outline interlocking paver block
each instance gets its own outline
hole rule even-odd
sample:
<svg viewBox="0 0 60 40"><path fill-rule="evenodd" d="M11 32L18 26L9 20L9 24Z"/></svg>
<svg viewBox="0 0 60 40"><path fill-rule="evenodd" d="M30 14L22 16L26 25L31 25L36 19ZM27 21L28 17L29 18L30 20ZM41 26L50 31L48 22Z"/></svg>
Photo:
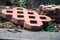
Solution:
<svg viewBox="0 0 60 40"><path fill-rule="evenodd" d="M38 13L34 11L25 9L25 8L16 7L12 9L3 9L2 11L2 15L3 17L8 19L9 20L10 20L15 23L17 24L21 24L24 23L26 25L24 27L31 30L37 30L41 28L43 24L42 21L46 21L47 22L51 21L51 18L47 16L43 15L38 15ZM39 17L45 17L47 19L42 19Z"/></svg>

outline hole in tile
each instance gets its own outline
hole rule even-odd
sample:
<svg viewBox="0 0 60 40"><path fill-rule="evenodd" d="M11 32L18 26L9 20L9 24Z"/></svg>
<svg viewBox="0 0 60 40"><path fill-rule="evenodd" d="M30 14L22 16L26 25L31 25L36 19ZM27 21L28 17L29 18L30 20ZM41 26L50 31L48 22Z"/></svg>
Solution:
<svg viewBox="0 0 60 40"><path fill-rule="evenodd" d="M40 17L40 19L46 19L46 17Z"/></svg>
<svg viewBox="0 0 60 40"><path fill-rule="evenodd" d="M22 15L17 15L18 18L24 18L24 16Z"/></svg>
<svg viewBox="0 0 60 40"><path fill-rule="evenodd" d="M30 20L30 23L35 24L38 22L34 20Z"/></svg>
<svg viewBox="0 0 60 40"><path fill-rule="evenodd" d="M17 11L17 13L22 14L23 14L23 12Z"/></svg>
<svg viewBox="0 0 60 40"><path fill-rule="evenodd" d="M5 11L8 13L12 13L14 11Z"/></svg>
<svg viewBox="0 0 60 40"><path fill-rule="evenodd" d="M28 14L33 14L33 12L28 12Z"/></svg>
<svg viewBox="0 0 60 40"><path fill-rule="evenodd" d="M28 16L30 17L28 18L35 19L35 16Z"/></svg>

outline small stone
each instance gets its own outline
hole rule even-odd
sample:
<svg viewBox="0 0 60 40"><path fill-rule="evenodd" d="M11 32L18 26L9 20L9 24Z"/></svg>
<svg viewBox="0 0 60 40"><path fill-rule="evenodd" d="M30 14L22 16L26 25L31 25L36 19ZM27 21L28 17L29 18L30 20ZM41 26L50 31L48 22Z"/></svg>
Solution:
<svg viewBox="0 0 60 40"><path fill-rule="evenodd" d="M18 29L14 29L16 30L15 31L20 32L22 31Z"/></svg>
<svg viewBox="0 0 60 40"><path fill-rule="evenodd" d="M60 33L60 30L59 31Z"/></svg>

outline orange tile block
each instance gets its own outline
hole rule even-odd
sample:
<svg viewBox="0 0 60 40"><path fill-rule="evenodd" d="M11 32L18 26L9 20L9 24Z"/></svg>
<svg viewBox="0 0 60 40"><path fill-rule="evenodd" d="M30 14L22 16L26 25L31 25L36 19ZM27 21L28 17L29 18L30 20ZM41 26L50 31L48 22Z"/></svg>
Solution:
<svg viewBox="0 0 60 40"><path fill-rule="evenodd" d="M24 28L26 28L32 30L36 30L41 29L43 24L42 21L49 22L51 21L51 18L47 16L43 15L39 15L37 12L30 10L25 9L25 8L16 7L12 9L3 9L2 11L2 15L3 17L8 19L9 20L10 20L15 23L17 24L21 24L24 23ZM45 17L45 18L44 19L44 17Z"/></svg>

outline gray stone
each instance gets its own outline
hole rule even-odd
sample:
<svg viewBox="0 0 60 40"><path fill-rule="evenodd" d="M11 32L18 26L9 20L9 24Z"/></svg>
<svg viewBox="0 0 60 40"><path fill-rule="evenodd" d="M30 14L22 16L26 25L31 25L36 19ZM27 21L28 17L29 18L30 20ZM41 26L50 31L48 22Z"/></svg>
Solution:
<svg viewBox="0 0 60 40"><path fill-rule="evenodd" d="M38 31L40 32L34 32L26 30L22 30L22 32L17 32L15 33L7 31L8 29L0 29L0 38L4 39L8 39L21 40L60 40L60 33L56 32L44 32ZM14 29L9 29L11 30L12 30Z"/></svg>

